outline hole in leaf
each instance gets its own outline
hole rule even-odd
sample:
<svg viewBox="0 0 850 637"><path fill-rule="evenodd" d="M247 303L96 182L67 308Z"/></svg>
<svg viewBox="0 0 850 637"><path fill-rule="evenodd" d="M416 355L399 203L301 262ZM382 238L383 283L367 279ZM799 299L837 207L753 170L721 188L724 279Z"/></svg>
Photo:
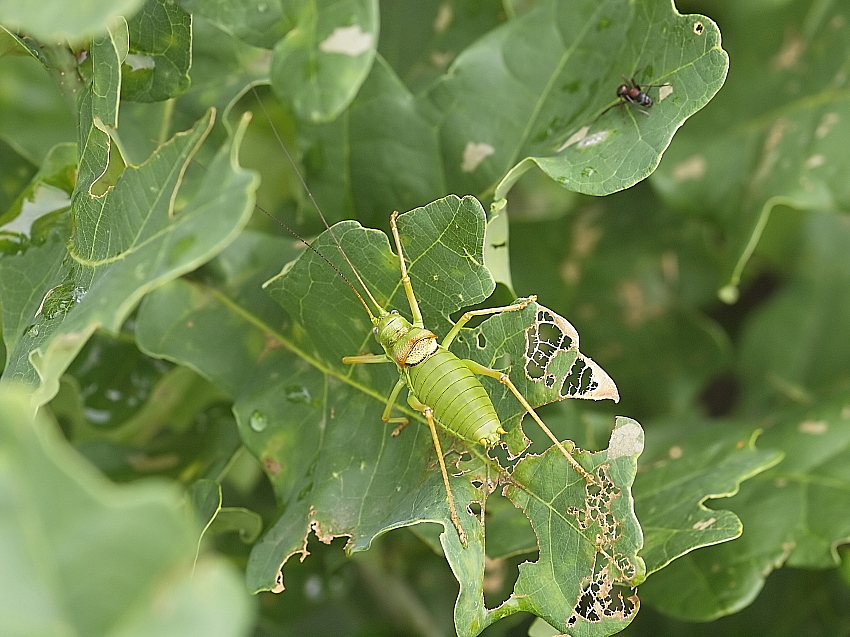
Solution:
<svg viewBox="0 0 850 637"><path fill-rule="evenodd" d="M527 554L523 557L514 556L505 558L493 559L485 556L485 569L483 581L483 587L485 606L491 609L500 606L510 598L519 575L518 565L527 559ZM527 634L527 632L518 634Z"/></svg>
<svg viewBox="0 0 850 637"><path fill-rule="evenodd" d="M524 370L527 378L531 381L544 384L547 389L558 388L559 398L573 397L598 399L609 398L617 401L619 397L616 387L608 375L594 362L579 352L579 343L578 332L567 320L539 304L535 321L525 332L526 342Z"/></svg>
<svg viewBox="0 0 850 637"><path fill-rule="evenodd" d="M494 362L493 368L499 370L506 370L510 368L512 362L512 358L510 354L505 352L498 356Z"/></svg>
<svg viewBox="0 0 850 637"><path fill-rule="evenodd" d="M477 344L479 349L484 349L486 346L486 339L482 332L481 334L480 331L477 336Z"/></svg>
<svg viewBox="0 0 850 637"><path fill-rule="evenodd" d="M698 21L694 23L693 28L694 33L699 36L703 34L704 30L704 24L700 21Z"/></svg>
<svg viewBox="0 0 850 637"><path fill-rule="evenodd" d="M609 565L605 564L602 568L597 568L592 576L584 580L579 598L572 615L566 623L570 626L575 625L579 619L594 623L607 619L625 619L633 615L636 611L638 600L633 590L614 583L609 571Z"/></svg>
<svg viewBox="0 0 850 637"><path fill-rule="evenodd" d="M559 394L563 397L579 395L592 391L598 387L598 383L593 379L593 371L585 361L578 359L574 364L571 369L569 374L564 378Z"/></svg>

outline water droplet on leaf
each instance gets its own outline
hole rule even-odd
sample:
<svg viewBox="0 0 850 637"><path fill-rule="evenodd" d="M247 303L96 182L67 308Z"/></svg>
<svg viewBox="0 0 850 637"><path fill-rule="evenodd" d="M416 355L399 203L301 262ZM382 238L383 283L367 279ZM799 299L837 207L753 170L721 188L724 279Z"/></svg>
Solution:
<svg viewBox="0 0 850 637"><path fill-rule="evenodd" d="M268 425L268 417L262 412L256 409L252 414L250 418L249 423L250 427L255 431L260 432L266 429Z"/></svg>

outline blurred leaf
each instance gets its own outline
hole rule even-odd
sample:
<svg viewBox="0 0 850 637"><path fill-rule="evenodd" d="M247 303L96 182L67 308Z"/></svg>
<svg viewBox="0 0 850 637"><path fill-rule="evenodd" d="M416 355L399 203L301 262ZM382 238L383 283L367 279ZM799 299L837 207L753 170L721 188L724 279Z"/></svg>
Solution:
<svg viewBox="0 0 850 637"><path fill-rule="evenodd" d="M683 424L677 423L664 429L652 427L652 448L645 452L640 477L635 484L635 506L645 532L645 547L641 553L649 574L659 570L675 559L697 548L728 541L738 537L742 531L741 521L731 511L708 509L705 500L735 495L743 481L781 461L782 452L774 449L756 449L755 444L759 431L747 435L741 426L722 427L699 423L688 423L688 428L698 426L699 430L686 436L682 435Z"/></svg>
<svg viewBox="0 0 850 637"><path fill-rule="evenodd" d="M393 70L382 58L378 57L352 106L333 123L306 129L308 136L304 159L310 186L323 210L331 211L330 222L355 214L366 225L385 226L389 210L405 210L424 205L448 192L439 158L438 139L433 125L417 100L404 86ZM406 171L395 170L400 165L405 165Z"/></svg>
<svg viewBox="0 0 850 637"><path fill-rule="evenodd" d="M196 16L204 17L225 31L254 46L270 48L292 28L293 23L285 14L289 3L271 2L264 0L235 0L212 2L205 0L179 0L177 4Z"/></svg>
<svg viewBox="0 0 850 637"><path fill-rule="evenodd" d="M80 389L80 408L84 413L80 423L70 429L70 437L77 441L107 433L113 438L129 441L131 437L140 435L137 427L132 433L115 431L134 417L143 415L146 408L156 408L159 414L168 413L165 419L173 419L173 401L156 389L157 384L164 380L167 387L180 397L175 400L186 400L185 393L179 390L193 382L190 378L181 379L166 362L146 357L137 349L132 341L126 338L113 338L101 333L95 333L66 371L66 378L73 377ZM152 413L141 419L150 422ZM157 394L155 400L150 400L152 394Z"/></svg>
<svg viewBox="0 0 850 637"><path fill-rule="evenodd" d="M21 389L7 384L0 392L0 433L4 455L0 479L3 483L2 532L7 555L0 581L0 621L9 635L85 634L90 635L246 635L252 613L243 589L232 569L216 558L205 557L192 575L193 531L182 514L177 493L166 485L152 482L117 488L105 482L57 437L53 423L42 417L32 420L29 396Z"/></svg>
<svg viewBox="0 0 850 637"><path fill-rule="evenodd" d="M428 85L440 77L459 53L472 43L505 20L505 8L500 0L421 0L415 3L384 3L380 4L381 34L378 50L403 80L406 86L413 92L426 89Z"/></svg>
<svg viewBox="0 0 850 637"><path fill-rule="evenodd" d="M721 295L728 303L737 299L737 286L773 209L780 205L800 210L850 210L850 191L847 186L848 156L845 146L850 116L846 69L850 45L845 25L850 18L850 7L843 2L822 6L809 0L795 0L779 11L735 11L724 34L736 63L718 102L687 126L669 152L653 183L669 202L685 212L707 217L724 232L724 268Z"/></svg>
<svg viewBox="0 0 850 637"><path fill-rule="evenodd" d="M272 86L283 101L291 105L298 118L315 123L333 120L350 104L369 72L377 49L379 21L377 0L300 0L287 9L295 16L293 28L276 44L271 73Z"/></svg>
<svg viewBox="0 0 850 637"><path fill-rule="evenodd" d="M2 225L3 251L9 254L25 250L30 242L41 244L47 239L54 225L59 222L70 205L70 193L73 191L77 168L77 157L76 146L69 144L59 144L50 150L35 174L30 174L29 184L18 184L21 189L14 200L0 217Z"/></svg>
<svg viewBox="0 0 850 637"><path fill-rule="evenodd" d="M142 4L144 0L96 0L84 3L69 3L62 0L46 0L37 4L30 4L7 1L0 3L0 22L17 31L29 32L46 41L57 39L79 40L88 35L102 35L118 16L128 16L135 12Z"/></svg>
<svg viewBox="0 0 850 637"><path fill-rule="evenodd" d="M148 0L141 10L128 23L130 45L128 54L122 61L122 98L131 101L160 101L172 98L187 88L189 84L188 70L191 64L191 16L175 4L164 0Z"/></svg>
<svg viewBox="0 0 850 637"><path fill-rule="evenodd" d="M603 199L578 197L567 210L553 206L546 211L549 215L562 214L560 218L536 220L522 194L526 187L522 181L511 204L511 216L524 218L510 227L511 269L517 294L535 293L548 306L568 317L581 333L585 349L616 379L622 399L620 412L648 418L671 414L691 418L700 393L711 379L729 365L733 351L730 340L714 320L707 316L703 308L715 298L713 281L718 271L701 231L663 206L644 185ZM527 187L537 189L537 180Z"/></svg>
<svg viewBox="0 0 850 637"><path fill-rule="evenodd" d="M219 511L213 523L211 531L218 534L229 532L237 532L241 541L247 544L253 544L259 536L263 528L262 519L257 513L241 507L223 507Z"/></svg>
<svg viewBox="0 0 850 637"><path fill-rule="evenodd" d="M58 391L58 379L97 326L115 332L138 301L148 290L200 265L233 240L252 208L250 194L257 184L251 175L239 169L234 152L240 138L222 149L206 173L205 184L194 199L175 211L175 199L186 165L209 130L213 114L208 114L189 132L176 136L139 168L132 166L122 170L108 134L103 131L116 122L120 79L115 48L105 41L92 47L99 90L84 97L80 133L84 147L76 189L73 196L73 230L57 226L44 245L0 261L0 285L3 291L4 339L10 352L3 380L15 379L34 387L33 406L44 403ZM20 285L20 276L31 283L24 290Z"/></svg>
<svg viewBox="0 0 850 637"><path fill-rule="evenodd" d="M785 453L785 459L775 467L742 484L739 493L728 501L728 507L737 513L744 525L744 534L733 542L694 551L651 577L640 590L645 601L673 616L694 621L706 621L738 611L748 605L760 591L768 573L784 564L808 568L831 568L839 564L836 546L850 538L850 525L846 512L850 506L850 415L846 392L815 407L782 416L760 439L761 447L779 449Z"/></svg>
<svg viewBox="0 0 850 637"><path fill-rule="evenodd" d="M194 482L187 491L187 495L192 508L198 519L203 525L205 533L221 506L221 490L220 486L216 481L207 479L202 479Z"/></svg>
<svg viewBox="0 0 850 637"><path fill-rule="evenodd" d="M783 288L752 316L743 328L738 368L749 389L744 407L756 414L779 399L797 402L847 386L850 382L846 333L850 320L850 301L846 293L850 286L850 217L825 213L808 214L795 235L798 265Z"/></svg>
<svg viewBox="0 0 850 637"><path fill-rule="evenodd" d="M0 222L5 222L9 217L8 210L23 191L30 180L38 169L5 140L0 140L0 169L5 177L0 184ZM2 230L8 231L7 227Z"/></svg>
<svg viewBox="0 0 850 637"><path fill-rule="evenodd" d="M4 89L0 94L0 132L7 143L36 165L53 147L75 140L74 115L53 77L45 71L45 67L32 57L15 57L5 56L0 65L0 76ZM0 26L0 34L4 33Z"/></svg>
<svg viewBox="0 0 850 637"><path fill-rule="evenodd" d="M103 334L97 332L62 379L59 392L48 406L77 450L107 476L115 481L127 481L151 475L170 476L185 482L204 476L218 477L231 462L240 445L233 416L222 392L191 370L143 357L130 342L123 340L119 346ZM123 369L116 365L114 378L110 378L111 362L123 357L135 366ZM120 373L130 371L129 379Z"/></svg>
<svg viewBox="0 0 850 637"><path fill-rule="evenodd" d="M767 579L764 590L751 606L738 613L711 622L691 623L667 617L656 612L649 606L644 607L634 622L622 633L622 637L715 637L719 635L745 636L755 634L777 637L797 637L804 635L824 637L846 635L850 630L850 590L835 572L786 568L771 574Z"/></svg>
<svg viewBox="0 0 850 637"><path fill-rule="evenodd" d="M203 479L193 483L188 492L193 510L197 516L204 524L204 530L199 540L208 532L220 534L234 531L238 532L241 540L246 543L253 543L259 535L262 529L262 520L258 514L249 510L238 507L222 507L221 487L215 480Z"/></svg>

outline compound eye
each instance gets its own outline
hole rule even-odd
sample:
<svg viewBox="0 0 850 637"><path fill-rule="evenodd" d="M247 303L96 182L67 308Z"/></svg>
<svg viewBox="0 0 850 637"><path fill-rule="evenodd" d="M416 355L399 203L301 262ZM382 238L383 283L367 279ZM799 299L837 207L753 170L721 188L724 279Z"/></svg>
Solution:
<svg viewBox="0 0 850 637"><path fill-rule="evenodd" d="M379 328L376 326L374 327L373 327L372 331L375 336L378 336L379 332Z"/></svg>
<svg viewBox="0 0 850 637"><path fill-rule="evenodd" d="M391 309L391 314L396 315L400 314L399 313L399 311L395 309L393 309L392 311Z"/></svg>

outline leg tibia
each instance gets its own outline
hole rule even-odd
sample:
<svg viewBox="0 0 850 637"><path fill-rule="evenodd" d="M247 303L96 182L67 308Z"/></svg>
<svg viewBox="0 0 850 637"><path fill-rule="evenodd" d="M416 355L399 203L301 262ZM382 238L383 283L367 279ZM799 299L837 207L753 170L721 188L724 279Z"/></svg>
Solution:
<svg viewBox="0 0 850 637"><path fill-rule="evenodd" d="M474 373L490 377L495 379L508 387L527 412L561 452L576 471L589 483L594 483L595 481L592 475L585 470L565 447L554 435L510 379L508 375L502 372L484 366L474 361L468 360L463 361Z"/></svg>
<svg viewBox="0 0 850 637"><path fill-rule="evenodd" d="M448 348L451 343L460 331L473 317L506 312L522 310L536 300L536 296L530 296L515 303L507 306L468 311L459 319L445 337L441 343L444 347Z"/></svg>
<svg viewBox="0 0 850 637"><path fill-rule="evenodd" d="M422 412L426 419L431 433L447 496L451 520L457 531L460 541L465 548L468 544L467 535L460 522L457 512L448 477L448 473L446 468L441 445L437 432L432 409L428 406L423 404L411 393L408 397L409 404L416 409Z"/></svg>

